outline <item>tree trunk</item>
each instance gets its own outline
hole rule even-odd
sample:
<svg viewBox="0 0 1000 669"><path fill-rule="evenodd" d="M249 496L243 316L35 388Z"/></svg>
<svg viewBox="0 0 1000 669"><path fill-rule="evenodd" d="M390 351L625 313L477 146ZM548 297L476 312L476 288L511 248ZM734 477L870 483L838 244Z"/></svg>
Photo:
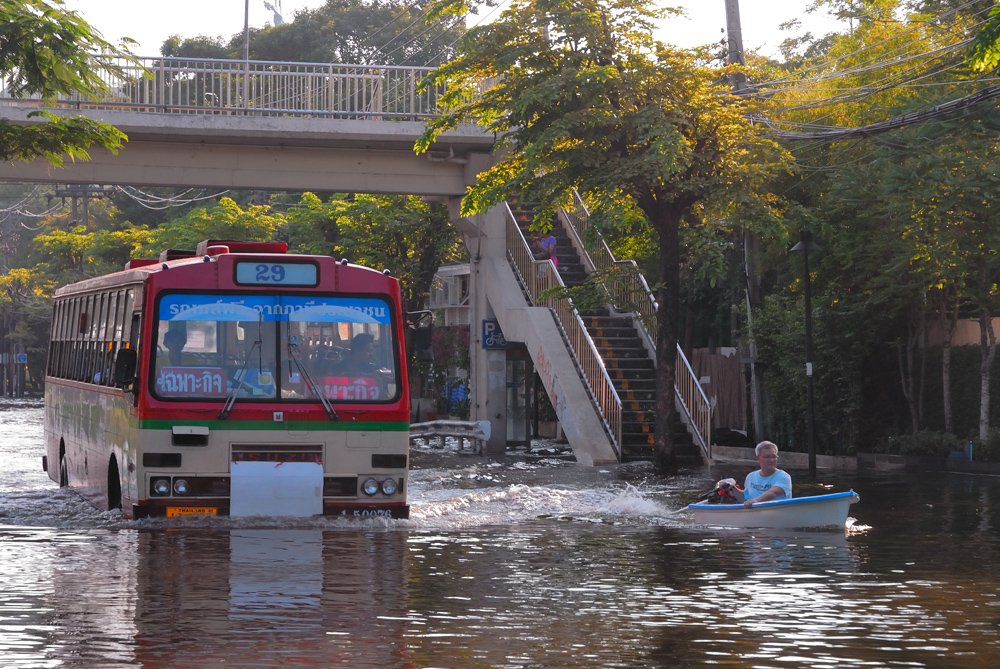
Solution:
<svg viewBox="0 0 1000 669"><path fill-rule="evenodd" d="M896 345L902 390L908 406L911 420L911 431L915 434L920 428L920 412L915 381L916 377L913 352L919 342L919 338L925 318L923 309L918 305L911 302L908 311L906 340L898 339Z"/></svg>
<svg viewBox="0 0 1000 669"><path fill-rule="evenodd" d="M950 380L951 364L951 342L957 324L958 312L958 305L949 305L947 292L942 291L939 304L938 317L942 333L942 377L944 428L946 433L953 434L953 428Z"/></svg>
<svg viewBox="0 0 1000 669"><path fill-rule="evenodd" d="M896 342L898 364L902 389L909 410L911 421L911 432L916 433L919 429L916 404L914 394L912 365L913 367L912 351L908 344L906 346L901 339Z"/></svg>
<svg viewBox="0 0 1000 669"><path fill-rule="evenodd" d="M657 298L658 302L656 347L657 365L657 380L655 430L656 465L663 472L676 472L676 456L673 446L673 438L675 403L676 356L678 332L680 276L679 265L679 230L680 214L678 210L668 211L656 211L656 218L646 211L659 235L659 258Z"/></svg>
<svg viewBox="0 0 1000 669"><path fill-rule="evenodd" d="M986 443L989 423L990 393L989 389L991 368L996 348L995 333L992 326L992 314L989 309L983 308L980 314L980 327L981 335L980 339L981 357L981 402L979 426L979 437L982 443Z"/></svg>
<svg viewBox="0 0 1000 669"><path fill-rule="evenodd" d="M917 407L918 424L923 426L923 413L926 381L927 351L927 317L922 318L922 326L919 336L918 343L920 350L920 364Z"/></svg>

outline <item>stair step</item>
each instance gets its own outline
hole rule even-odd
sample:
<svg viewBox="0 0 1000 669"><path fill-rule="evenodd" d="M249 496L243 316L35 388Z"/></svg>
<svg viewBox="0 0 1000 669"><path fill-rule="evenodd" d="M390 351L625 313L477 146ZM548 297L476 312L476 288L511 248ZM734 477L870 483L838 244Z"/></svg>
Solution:
<svg viewBox="0 0 1000 669"><path fill-rule="evenodd" d="M616 378L610 374L613 386L618 390L624 390L636 392L654 392L656 389L656 382L655 378L631 378Z"/></svg>
<svg viewBox="0 0 1000 669"><path fill-rule="evenodd" d="M585 325L588 327L603 328L626 328L634 330L632 317L628 316L597 316L589 315L584 318Z"/></svg>
<svg viewBox="0 0 1000 669"><path fill-rule="evenodd" d="M600 345L606 347L626 349L638 349L644 352L647 350L642 346L641 341L637 336L625 337L597 336L591 333L591 338Z"/></svg>
<svg viewBox="0 0 1000 669"><path fill-rule="evenodd" d="M651 368L623 369L616 368L606 368L609 377L613 381L621 381L650 382L655 383L656 379L655 370Z"/></svg>
<svg viewBox="0 0 1000 669"><path fill-rule="evenodd" d="M623 411L640 412L645 412L652 413L655 409L655 401L649 400L623 400L622 405Z"/></svg>
<svg viewBox="0 0 1000 669"><path fill-rule="evenodd" d="M613 370L654 370L653 361L647 358L617 358L605 360L605 366L609 373Z"/></svg>
<svg viewBox="0 0 1000 669"><path fill-rule="evenodd" d="M624 408L627 403L631 410L631 403L636 402L642 403L647 402L654 403L656 398L656 394L654 390L620 390L616 389Z"/></svg>
<svg viewBox="0 0 1000 669"><path fill-rule="evenodd" d="M609 362L616 360L635 359L645 360L650 362L645 349L639 348L626 349L624 348L612 348L604 346L595 341L595 343L605 358L606 367Z"/></svg>
<svg viewBox="0 0 1000 669"><path fill-rule="evenodd" d="M630 337L639 342L639 338L635 330L631 325L627 326L596 327L587 324L587 316L582 317L592 337L628 338Z"/></svg>

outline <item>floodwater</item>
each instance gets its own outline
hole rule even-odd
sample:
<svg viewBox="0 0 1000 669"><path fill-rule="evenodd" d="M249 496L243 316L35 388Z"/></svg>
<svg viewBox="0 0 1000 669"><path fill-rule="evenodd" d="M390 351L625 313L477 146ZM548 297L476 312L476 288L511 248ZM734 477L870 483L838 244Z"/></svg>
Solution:
<svg viewBox="0 0 1000 669"><path fill-rule="evenodd" d="M38 402L0 402L0 667L342 666L347 667L658 667L718 665L749 667L1000 667L1000 479L986 476L868 476L840 479L820 474L820 483L807 486L804 473L792 471L797 495L853 488L862 497L845 532L739 531L698 527L679 509L724 476L744 474L746 464L662 479L645 464L588 468L557 457L510 457L500 463L451 451L415 450L410 488L411 520L275 519L170 519L123 521L118 513L99 513L68 490L61 490L40 471L42 410Z"/></svg>

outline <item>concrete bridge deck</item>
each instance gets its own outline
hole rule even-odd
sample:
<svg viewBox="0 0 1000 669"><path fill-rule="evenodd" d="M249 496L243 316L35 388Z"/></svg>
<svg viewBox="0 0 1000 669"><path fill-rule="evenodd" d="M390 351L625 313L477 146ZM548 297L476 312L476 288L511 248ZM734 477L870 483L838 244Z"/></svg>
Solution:
<svg viewBox="0 0 1000 669"><path fill-rule="evenodd" d="M79 115L112 124L130 138L117 156L103 150L90 151L92 160L54 168L44 160L0 165L0 179L11 181L206 187L239 189L398 193L437 197L461 197L478 173L490 165L493 137L470 125L442 135L428 153L416 155L413 148L425 125L421 121L254 116L223 113L203 114L144 113L123 110L67 109L52 109L56 114ZM0 105L0 119L19 126L37 122L27 116L40 108L32 104Z"/></svg>

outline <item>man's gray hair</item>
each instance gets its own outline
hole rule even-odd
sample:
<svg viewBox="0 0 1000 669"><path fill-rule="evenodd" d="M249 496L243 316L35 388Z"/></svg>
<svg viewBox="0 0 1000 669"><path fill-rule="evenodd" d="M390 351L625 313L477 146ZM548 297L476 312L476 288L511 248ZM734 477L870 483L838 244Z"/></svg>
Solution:
<svg viewBox="0 0 1000 669"><path fill-rule="evenodd" d="M756 445L755 451L755 455L759 456L762 450L769 447L774 449L776 454L779 451L778 446L774 443L770 441L762 441Z"/></svg>

